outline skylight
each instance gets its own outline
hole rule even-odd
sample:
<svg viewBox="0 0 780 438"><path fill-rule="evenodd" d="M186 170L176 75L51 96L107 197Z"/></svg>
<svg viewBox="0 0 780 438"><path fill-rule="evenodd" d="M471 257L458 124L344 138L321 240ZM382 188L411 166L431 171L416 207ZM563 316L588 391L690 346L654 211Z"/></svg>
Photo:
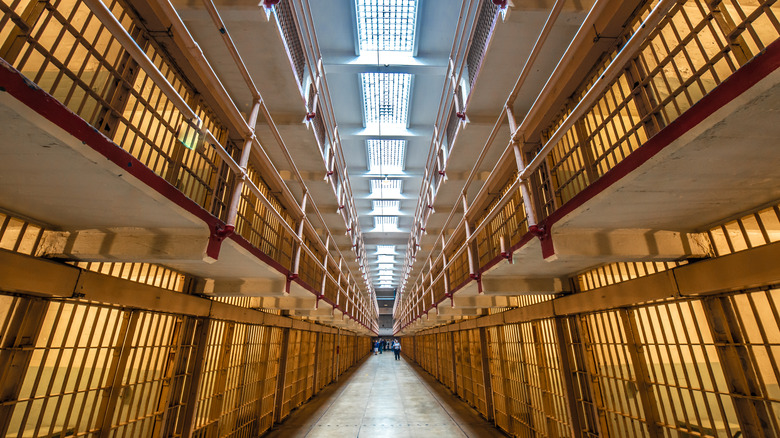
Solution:
<svg viewBox="0 0 780 438"><path fill-rule="evenodd" d="M381 277L382 276L391 276L393 275L393 271L391 270L380 270L378 275Z"/></svg>
<svg viewBox="0 0 780 438"><path fill-rule="evenodd" d="M374 219L375 231L385 232L394 231L398 231L398 216L375 216Z"/></svg>
<svg viewBox="0 0 780 438"><path fill-rule="evenodd" d="M372 203L372 208L374 213L382 215L393 214L399 214L400 201L396 200L373 200Z"/></svg>
<svg viewBox="0 0 780 438"><path fill-rule="evenodd" d="M385 270L392 270L394 265L391 263L378 263L378 267L380 271Z"/></svg>
<svg viewBox="0 0 780 438"><path fill-rule="evenodd" d="M369 139L367 143L368 169L370 173L383 174L396 174L403 173L406 144L406 140L391 140Z"/></svg>
<svg viewBox="0 0 780 438"><path fill-rule="evenodd" d="M405 73L360 73L363 96L364 118L366 127L373 127L381 124L390 128L407 125L412 75Z"/></svg>
<svg viewBox="0 0 780 438"><path fill-rule="evenodd" d="M360 52L371 51L380 51L412 52L414 48L414 43L417 9L417 0L356 0L356 12L359 48Z"/></svg>
<svg viewBox="0 0 780 438"><path fill-rule="evenodd" d="M394 263L395 261L395 257L391 255L379 255L377 258L377 262L380 263Z"/></svg>
<svg viewBox="0 0 780 438"><path fill-rule="evenodd" d="M382 198L397 198L401 197L401 179L388 179L384 180L380 179L372 179L370 182L371 195Z"/></svg>
<svg viewBox="0 0 780 438"><path fill-rule="evenodd" d="M377 254L394 254L395 252L395 246L393 245L377 245Z"/></svg>

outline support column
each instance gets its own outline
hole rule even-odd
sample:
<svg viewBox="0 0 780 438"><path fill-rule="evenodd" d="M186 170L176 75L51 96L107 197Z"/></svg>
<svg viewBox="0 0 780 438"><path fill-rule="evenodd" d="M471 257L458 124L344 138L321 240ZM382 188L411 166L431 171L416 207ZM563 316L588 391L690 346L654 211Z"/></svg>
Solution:
<svg viewBox="0 0 780 438"><path fill-rule="evenodd" d="M195 352L187 367L187 374L189 378L185 384L184 392L186 403L185 408L181 410L182 420L177 422L178 426L177 432L181 432L181 436L187 438L192 437L194 426L194 421L198 403L198 398L202 381L202 374L205 355L208 348L208 337L211 326L211 319L198 319L194 336L195 342Z"/></svg>
<svg viewBox="0 0 780 438"><path fill-rule="evenodd" d="M722 368L725 376L741 430L744 437L776 437L773 431L771 415L771 407L767 405L766 397L763 393L757 366L751 358L752 354L745 345L746 340L740 325L740 319L729 297L707 297L702 302Z"/></svg>
<svg viewBox="0 0 780 438"><path fill-rule="evenodd" d="M117 401L121 392L123 376L128 368L127 363L132 347L140 312L136 310L123 312L123 319L118 338L121 344L115 347L109 370L108 375L111 380L109 386L103 390L97 418L98 420L99 437L104 438L109 436Z"/></svg>
<svg viewBox="0 0 780 438"><path fill-rule="evenodd" d="M634 370L638 392L641 400L648 428L649 436L653 438L658 438L664 435L660 425L660 415L658 411L658 405L654 394L650 385L649 374L645 357L643 352L643 348L632 309L622 309L618 311L621 318L626 336L626 348L629 353Z"/></svg>
<svg viewBox="0 0 780 438"><path fill-rule="evenodd" d="M163 413L155 418L155 423L152 436L159 437L167 437L175 435L175 418L169 417L173 407L182 402L187 370L188 360L191 356L191 350L188 346L192 342L195 331L196 322L193 317L182 316L177 319L171 338L173 339L172 346L169 350L164 372L165 376L162 384L157 411Z"/></svg>
<svg viewBox="0 0 780 438"><path fill-rule="evenodd" d="M453 382L453 386L452 390L454 394L458 395L458 380L456 352L455 332L449 332L451 337L452 353L452 368Z"/></svg>
<svg viewBox="0 0 780 438"><path fill-rule="evenodd" d="M567 335L563 320L566 317L556 317L552 320L554 325L559 367L562 381L566 394L567 409L569 414L572 436L576 438L584 438L583 420L581 418L581 411L579 408L574 385L574 378L572 370L575 368L570 348L579 349L581 345L572 343L570 337Z"/></svg>
<svg viewBox="0 0 780 438"><path fill-rule="evenodd" d="M513 434L515 433L514 426L514 401L512 397L512 386L509 377L510 375L507 364L508 363L506 351L506 341L504 331L504 326L497 327L499 357L501 362L501 368L504 399L504 408L507 419L507 431Z"/></svg>
<svg viewBox="0 0 780 438"><path fill-rule="evenodd" d="M484 326L478 329L479 331L483 377L483 383L485 395L487 417L488 421L494 421L494 406L492 384L490 369L490 357L488 352L490 347L489 334Z"/></svg>
<svg viewBox="0 0 780 438"><path fill-rule="evenodd" d="M546 424L547 436L551 438L557 438L558 436L556 421L554 417L554 402L552 394L553 392L553 383L549 371L549 365L547 362L547 357L544 345L545 340L541 321L536 320L531 322L532 328L533 343L535 348L537 363L538 380L543 391L542 396L543 409L546 419Z"/></svg>
<svg viewBox="0 0 780 438"><path fill-rule="evenodd" d="M313 393L316 393L318 391L319 379L319 364L320 348L321 336L319 332L315 332L315 345L313 369Z"/></svg>
<svg viewBox="0 0 780 438"><path fill-rule="evenodd" d="M598 420L595 424L599 436L606 438L612 436L607 419L603 395L601 389L598 378L597 370L598 368L594 354L590 333L589 323L585 316L572 316L575 330L571 332L572 337L571 342L575 344L579 343L584 348L580 349L575 349L575 353L581 351L582 355L580 363L584 365L584 370L588 378L586 383L580 383L580 388L582 396L590 395L590 401L596 409Z"/></svg>
<svg viewBox="0 0 780 438"><path fill-rule="evenodd" d="M278 373L277 378L277 384L274 408L274 423L279 423L281 420L281 415L284 398L284 392L286 381L288 356L289 350L290 328L283 328L281 340L281 348Z"/></svg>

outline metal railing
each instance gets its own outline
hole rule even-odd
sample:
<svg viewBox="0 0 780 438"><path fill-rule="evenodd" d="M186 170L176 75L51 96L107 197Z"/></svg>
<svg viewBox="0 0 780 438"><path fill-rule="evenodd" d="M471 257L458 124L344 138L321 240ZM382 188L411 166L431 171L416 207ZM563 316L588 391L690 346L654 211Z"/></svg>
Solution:
<svg viewBox="0 0 780 438"><path fill-rule="evenodd" d="M447 222L460 218L454 235L463 236L462 230L477 224L466 239L442 239L442 253L449 256L443 270L450 270L454 258L467 251L474 240L489 253L474 255L480 262L476 274L486 261L495 260L495 248L486 244L505 238L510 248L530 229L610 170L766 47L780 36L777 9L771 1L743 2L734 0L715 4L702 1L673 2L667 1L649 2L637 11L610 51L606 52L553 122L546 126L540 126L538 120L550 92L547 86L521 123L516 124L510 109L516 89L510 95L510 105L499 117L498 126L507 115L512 133L509 143L488 179L467 209L456 204ZM526 219L519 219L512 238L507 239L507 229L499 227L501 214L510 202L515 202L516 212L522 203ZM405 326L430 306L418 310L413 295L404 293L396 310L396 316ZM555 83L585 37L580 31L561 60L547 84ZM597 1L583 25L583 29L605 5ZM541 145L520 145L516 142L539 138ZM503 186L499 194L489 193L487 187ZM420 284L410 279L409 285Z"/></svg>
<svg viewBox="0 0 780 438"><path fill-rule="evenodd" d="M361 294L348 268L333 258L287 187L273 167L253 133L253 121L245 121L220 85L214 88L215 99L227 110L229 127L223 124L178 75L160 48L123 4L115 1L105 5L98 0L67 0L45 7L35 2L0 2L0 26L4 39L0 55L15 68L187 196L229 226L278 263L306 279L308 285L317 291L324 276L339 286L339 296L326 298L332 302L352 303L348 315L369 325L376 308ZM186 47L194 47L194 42L169 3L166 9ZM283 149L284 145L261 99L256 104ZM247 140L243 147L227 140L230 130L238 131ZM205 79L219 82L201 52L198 65L212 74ZM304 272L295 272L296 257L303 259ZM343 276L353 288L344 288L336 277ZM248 156L250 146L259 156L259 161ZM270 194L272 186L282 191L281 197ZM270 186L259 174L272 178ZM299 231L294 227L302 221L305 226ZM319 214L311 201L310 209Z"/></svg>

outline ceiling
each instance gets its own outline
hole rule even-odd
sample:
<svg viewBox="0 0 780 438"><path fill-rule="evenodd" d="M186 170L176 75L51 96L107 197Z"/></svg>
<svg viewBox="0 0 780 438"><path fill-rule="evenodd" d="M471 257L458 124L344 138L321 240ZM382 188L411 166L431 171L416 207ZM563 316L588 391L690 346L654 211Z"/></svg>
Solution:
<svg viewBox="0 0 780 438"><path fill-rule="evenodd" d="M345 157L368 258L368 268L381 307L391 307L395 289L401 284L403 264L431 141L460 10L457 4L442 8L439 2L420 0L334 0L326 2L310 2L313 18ZM359 33L363 38L363 44L359 43ZM379 121L374 123L378 111Z"/></svg>

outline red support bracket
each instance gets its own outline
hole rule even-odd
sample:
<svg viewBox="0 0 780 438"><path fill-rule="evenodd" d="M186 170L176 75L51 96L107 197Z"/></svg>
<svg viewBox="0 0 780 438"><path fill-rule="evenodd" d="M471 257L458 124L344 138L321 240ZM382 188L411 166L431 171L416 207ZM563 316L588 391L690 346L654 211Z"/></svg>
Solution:
<svg viewBox="0 0 780 438"><path fill-rule="evenodd" d="M289 294L290 292L291 283L299 277L300 276L296 273L289 273L287 276L286 280L285 289L285 293Z"/></svg>
<svg viewBox="0 0 780 438"><path fill-rule="evenodd" d="M306 119L306 121L310 121L316 117L316 112L307 112L305 117Z"/></svg>
<svg viewBox="0 0 780 438"><path fill-rule="evenodd" d="M218 260L222 241L223 241L234 233L235 227L231 225L214 224L211 228L211 231L206 251L206 255L213 260Z"/></svg>
<svg viewBox="0 0 780 438"><path fill-rule="evenodd" d="M456 112L456 117L463 121L467 120L466 119L466 116L465 111L458 111L460 112Z"/></svg>
<svg viewBox="0 0 780 438"><path fill-rule="evenodd" d="M555 255L555 252L551 234L551 228L543 224L537 224L535 225L529 226L529 232L540 240L542 251L543 258L546 259Z"/></svg>
<svg viewBox="0 0 780 438"><path fill-rule="evenodd" d="M481 275L476 273L471 273L473 274L469 274L469 277L474 280L476 280L478 288L478 293L481 294L483 293L482 283L481 279Z"/></svg>

